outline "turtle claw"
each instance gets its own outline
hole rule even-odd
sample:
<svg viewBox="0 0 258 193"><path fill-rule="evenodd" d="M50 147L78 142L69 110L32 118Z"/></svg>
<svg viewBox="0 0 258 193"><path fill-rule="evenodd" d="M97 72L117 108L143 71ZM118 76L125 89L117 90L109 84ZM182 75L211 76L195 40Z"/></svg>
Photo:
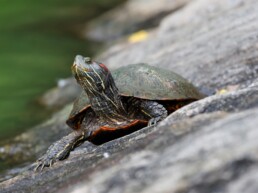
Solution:
<svg viewBox="0 0 258 193"><path fill-rule="evenodd" d="M52 159L50 162L50 166L48 167L52 167L52 166L54 162Z"/></svg>
<svg viewBox="0 0 258 193"><path fill-rule="evenodd" d="M38 168L40 172L41 171L45 168L43 167L52 167L52 166L55 161L53 158L46 157L48 156L46 155L42 157L38 160L37 159L37 164L35 168L34 169L35 172L38 171Z"/></svg>
<svg viewBox="0 0 258 193"><path fill-rule="evenodd" d="M60 140L51 145L48 149L45 155L44 155L40 158L37 160L37 164L34 170L35 171L37 171L40 167L40 171L41 171L45 168L43 167L52 167L52 166L56 161L65 159L69 154L72 149L73 149L75 145L82 141L84 139L84 135L81 133L72 133L64 137Z"/></svg>
<svg viewBox="0 0 258 193"><path fill-rule="evenodd" d="M45 166L43 164L39 163L38 163L34 169L34 172L37 172L39 168L41 169L39 170L42 171L43 170L42 166ZM40 168L40 167L40 165L42 167Z"/></svg>
<svg viewBox="0 0 258 193"><path fill-rule="evenodd" d="M43 163L41 167L40 170L41 171L42 171L44 167Z"/></svg>
<svg viewBox="0 0 258 193"><path fill-rule="evenodd" d="M40 171L42 171L44 167L51 167L56 161L65 159L69 154L74 145L74 141L77 142L75 137L72 133L72 135L65 136L65 137L51 145L48 149L45 155L44 155L40 158L37 161L37 165L34 170L37 171L40 167Z"/></svg>
<svg viewBox="0 0 258 193"><path fill-rule="evenodd" d="M37 164L35 168L34 167L34 171L35 173L38 169L40 165L41 164Z"/></svg>

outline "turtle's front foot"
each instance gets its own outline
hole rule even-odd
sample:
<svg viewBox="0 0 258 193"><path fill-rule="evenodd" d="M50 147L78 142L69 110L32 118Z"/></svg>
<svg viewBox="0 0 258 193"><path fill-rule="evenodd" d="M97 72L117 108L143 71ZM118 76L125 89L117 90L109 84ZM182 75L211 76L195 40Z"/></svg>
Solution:
<svg viewBox="0 0 258 193"><path fill-rule="evenodd" d="M83 141L84 137L84 135L82 134L78 135L78 133L72 133L64 137L60 140L51 145L48 149L46 153L42 157L37 160L35 169L33 170L36 171L40 168L41 171L44 167L50 167L52 166L54 162L65 159L69 154L72 149Z"/></svg>
<svg viewBox="0 0 258 193"><path fill-rule="evenodd" d="M47 151L42 157L37 160L37 164L35 168L35 171L37 171L39 167L41 171L44 167L50 167L54 164L53 163L59 160L65 159L68 156L71 149L72 144L68 144L64 146L63 140L61 140L51 145Z"/></svg>
<svg viewBox="0 0 258 193"><path fill-rule="evenodd" d="M166 109L163 105L158 103L159 102L153 101L142 101L141 104L141 109L144 114L151 118L148 122L148 126L156 125L159 122L165 118L166 118L168 113Z"/></svg>
<svg viewBox="0 0 258 193"><path fill-rule="evenodd" d="M42 171L44 167L49 167L49 166L51 167L54 162L55 159L54 159L50 157L46 154L45 155L38 159L36 163L36 168L35 166L34 171L37 171L40 167L40 171Z"/></svg>

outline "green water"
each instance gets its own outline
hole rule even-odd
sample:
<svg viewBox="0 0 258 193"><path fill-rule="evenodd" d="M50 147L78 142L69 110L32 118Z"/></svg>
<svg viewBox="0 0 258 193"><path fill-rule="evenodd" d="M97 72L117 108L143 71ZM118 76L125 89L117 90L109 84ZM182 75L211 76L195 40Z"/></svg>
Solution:
<svg viewBox="0 0 258 193"><path fill-rule="evenodd" d="M1 0L0 3L0 140L12 137L46 118L49 113L37 105L36 100L42 93L56 84L57 78L63 78L70 75L70 66L76 53L90 56L94 54L99 45L82 39L79 32L82 26L85 22L122 1L123 0L113 0L109 1L103 0L61 0L63 1L53 0L38 1L32 0L14 0L10 1L6 0Z"/></svg>

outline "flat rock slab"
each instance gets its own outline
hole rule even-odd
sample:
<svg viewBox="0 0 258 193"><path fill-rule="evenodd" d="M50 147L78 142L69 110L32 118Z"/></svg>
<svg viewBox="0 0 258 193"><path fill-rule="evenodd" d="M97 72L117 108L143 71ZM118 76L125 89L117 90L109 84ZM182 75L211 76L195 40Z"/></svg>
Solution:
<svg viewBox="0 0 258 193"><path fill-rule="evenodd" d="M230 93L208 97L193 103L175 112L155 127L148 127L124 137L99 146L85 146L75 150L67 160L57 163L51 168L46 168L42 172L26 171L15 177L0 184L1 192L68 192L77 189L83 192L113 192L119 188L119 192L168 192L176 192L183 189L186 193L194 188L198 192L215 192L218 188L225 191L233 185L229 182L242 179L244 187L252 179L247 179L242 170L252 172L256 169L258 141L256 139L258 135L257 125L258 117L258 85L253 85L248 88ZM220 105L213 105L218 101L229 101L229 103L220 103ZM236 106L230 108L232 101L236 102ZM243 111L237 114L232 112ZM248 97L251 102L246 102ZM225 180L224 175L228 175ZM206 113L204 109L208 109Z"/></svg>
<svg viewBox="0 0 258 193"><path fill-rule="evenodd" d="M258 112L256 108L255 110L234 114L229 116L225 115L214 114L183 121L181 123L170 125L163 124L163 126L149 134L147 138L144 138L144 150L139 150L133 145L128 149L136 148L130 155L121 153L120 159L116 160L111 156L119 165L114 165L107 159L106 163L99 165L93 175L87 175L87 179L79 184L77 188L71 188L72 192L140 192L144 193L151 192L155 193L166 192L196 192L200 193L231 192L239 193L243 192L254 193L258 191L258 186L255 182L258 170L258 160L257 153L258 143L257 141L258 133L256 128L258 123L257 120ZM174 129L180 128L185 131L185 127L189 128L188 133L183 132L175 134ZM248 141L248 143L243 144L243 141ZM209 124L205 127L203 124ZM137 147L141 146L137 143ZM207 121L208 118L211 122Z"/></svg>
<svg viewBox="0 0 258 193"><path fill-rule="evenodd" d="M257 1L253 0L208 0L210 1L204 0L196 0L188 3L188 4L178 11L174 13L169 15L163 19L160 25L159 31L159 35L164 35L179 28L186 27L186 26L200 24L209 20L218 15L228 11L238 9L238 8L246 5L247 4L254 3Z"/></svg>

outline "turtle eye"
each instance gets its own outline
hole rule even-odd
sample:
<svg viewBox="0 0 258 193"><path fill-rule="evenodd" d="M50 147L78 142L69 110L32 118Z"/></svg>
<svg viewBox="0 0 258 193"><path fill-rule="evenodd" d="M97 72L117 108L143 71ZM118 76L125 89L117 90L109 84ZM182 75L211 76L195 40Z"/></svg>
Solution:
<svg viewBox="0 0 258 193"><path fill-rule="evenodd" d="M84 60L84 62L89 64L93 62L92 61L90 57L85 57Z"/></svg>

